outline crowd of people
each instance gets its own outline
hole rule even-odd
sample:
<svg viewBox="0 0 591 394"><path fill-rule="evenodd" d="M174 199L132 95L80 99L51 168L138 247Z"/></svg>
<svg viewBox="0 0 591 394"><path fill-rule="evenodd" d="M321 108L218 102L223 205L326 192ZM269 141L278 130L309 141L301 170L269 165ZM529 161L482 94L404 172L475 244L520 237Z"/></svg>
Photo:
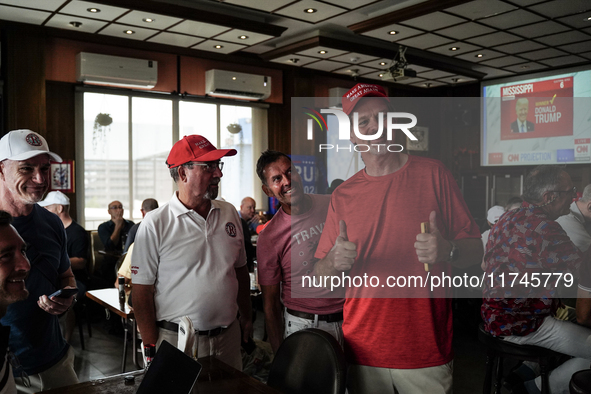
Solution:
<svg viewBox="0 0 591 394"><path fill-rule="evenodd" d="M269 341L275 353L288 335L306 328L317 328L331 333L342 347L349 363L348 386L349 393L452 393L453 383L453 350L452 289L420 287L397 291L363 286L339 286L335 289L305 285L304 277L322 278L402 275L408 277L452 274L452 269L480 265L491 281L484 281L481 314L486 332L511 343L541 346L570 356L550 374L551 393L566 393L571 375L591 365L591 268L589 264L591 237L591 184L585 188L580 199L567 172L559 166L541 166L531 171L524 180L522 196L490 209L487 216L489 228L482 236L450 171L438 160L379 149L388 139L383 132L361 156L366 167L331 190L331 195L306 194L300 177L286 153L268 150L260 155L256 169L264 194L277 200L281 208L262 229L254 198L244 197L239 208L217 198L224 157L237 155L235 149L218 149L200 135L186 136L173 145L166 162L178 190L166 204L149 198L142 202L142 221L137 224L125 219L123 204L115 200L108 205L109 220L98 227L106 257L99 276L110 287L120 275L133 290L131 299L144 347L158 347L164 340L177 345L180 322L190 320L196 332L196 358L212 355L239 370L243 369L240 348L251 341L253 330L250 275L256 260ZM73 351L67 340L71 329L60 330L59 315L70 316L77 297L47 297L57 289L77 288L80 294L86 290L87 232L69 216L70 199L60 191L47 194L50 161L61 161L41 135L29 130L14 130L0 139L0 336L7 345L0 348L0 374L10 377L2 381L0 393L30 393L77 383ZM351 143L361 144L383 126L386 113L394 111L383 86L358 84L343 96L343 112L359 123L351 129ZM499 278L506 274L532 277L544 273L557 274L572 273L579 279L576 300L570 311L561 303L562 289L551 286L508 288ZM525 363L512 371L511 390L516 393L538 393L541 387L535 363ZM256 250L249 235L259 231ZM20 361L18 365L7 363L11 353ZM354 208L360 201L372 210ZM116 265L125 256L117 274Z"/></svg>

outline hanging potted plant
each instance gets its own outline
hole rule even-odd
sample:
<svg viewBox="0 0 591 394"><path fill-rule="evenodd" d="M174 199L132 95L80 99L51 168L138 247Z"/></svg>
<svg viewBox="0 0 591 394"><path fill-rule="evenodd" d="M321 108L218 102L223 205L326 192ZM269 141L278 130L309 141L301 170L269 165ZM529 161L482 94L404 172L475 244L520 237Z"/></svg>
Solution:
<svg viewBox="0 0 591 394"><path fill-rule="evenodd" d="M227 126L227 130L232 134L237 134L241 132L242 130L242 128L240 124L236 123L232 123Z"/></svg>
<svg viewBox="0 0 591 394"><path fill-rule="evenodd" d="M99 139L105 138L107 131L110 131L113 120L110 114L103 113L99 113L95 118L94 122L93 131L93 146L95 150Z"/></svg>

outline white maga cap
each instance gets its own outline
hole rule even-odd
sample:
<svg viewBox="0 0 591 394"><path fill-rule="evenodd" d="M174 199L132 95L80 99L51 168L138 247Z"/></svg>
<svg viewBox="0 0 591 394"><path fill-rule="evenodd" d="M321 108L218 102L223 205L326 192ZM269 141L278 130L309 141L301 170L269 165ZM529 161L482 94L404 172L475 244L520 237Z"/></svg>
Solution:
<svg viewBox="0 0 591 394"><path fill-rule="evenodd" d="M58 155L49 151L48 145L44 137L43 137L37 133L27 129L12 130L0 139L0 161L7 160L21 161L43 154L48 154L54 162L62 162L62 158Z"/></svg>
<svg viewBox="0 0 591 394"><path fill-rule="evenodd" d="M43 201L38 202L38 205L45 207L51 205L57 204L62 205L70 205L70 201L68 197L66 195L59 191L53 191L49 193Z"/></svg>

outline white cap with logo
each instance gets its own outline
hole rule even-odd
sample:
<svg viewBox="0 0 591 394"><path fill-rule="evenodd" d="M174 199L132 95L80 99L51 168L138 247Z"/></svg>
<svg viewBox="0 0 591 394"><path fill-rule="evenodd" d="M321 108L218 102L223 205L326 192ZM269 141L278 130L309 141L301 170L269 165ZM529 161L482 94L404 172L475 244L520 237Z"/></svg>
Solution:
<svg viewBox="0 0 591 394"><path fill-rule="evenodd" d="M501 206L495 205L488 210L487 215L487 221L491 223L495 224L499 219L505 212L504 208Z"/></svg>
<svg viewBox="0 0 591 394"><path fill-rule="evenodd" d="M37 203L42 207L45 207L51 205L57 204L62 205L70 205L70 201L68 197L66 195L59 191L53 191L49 193L48 194L44 200Z"/></svg>
<svg viewBox="0 0 591 394"><path fill-rule="evenodd" d="M12 130L0 139L0 161L7 160L21 161L43 154L48 154L54 162L63 162L62 158L58 155L49 151L48 145L45 139L39 134L27 129Z"/></svg>

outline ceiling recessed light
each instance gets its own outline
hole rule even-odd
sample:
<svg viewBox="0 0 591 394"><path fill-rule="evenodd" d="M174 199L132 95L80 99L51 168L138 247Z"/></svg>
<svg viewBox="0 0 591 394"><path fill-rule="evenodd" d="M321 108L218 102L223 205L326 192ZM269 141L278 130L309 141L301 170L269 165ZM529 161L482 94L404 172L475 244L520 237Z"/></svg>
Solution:
<svg viewBox="0 0 591 394"><path fill-rule="evenodd" d="M306 13L316 13L317 11L317 9L312 8L308 8L303 11Z"/></svg>
<svg viewBox="0 0 591 394"><path fill-rule="evenodd" d="M142 20L147 23L151 23L155 21L155 19L151 18L143 18Z"/></svg>
<svg viewBox="0 0 591 394"><path fill-rule="evenodd" d="M591 16L590 16L586 18L583 18L588 21L591 21Z"/></svg>
<svg viewBox="0 0 591 394"><path fill-rule="evenodd" d="M480 58L484 57L484 54L479 54L475 55L475 57Z"/></svg>
<svg viewBox="0 0 591 394"><path fill-rule="evenodd" d="M378 74L378 75L381 79L384 75L385 74Z"/></svg>
<svg viewBox="0 0 591 394"><path fill-rule="evenodd" d="M453 83L456 83L462 80L459 78L453 78L451 79Z"/></svg>
<svg viewBox="0 0 591 394"><path fill-rule="evenodd" d="M124 30L123 32L128 35L136 34L135 33L135 31L131 30Z"/></svg>
<svg viewBox="0 0 591 394"><path fill-rule="evenodd" d="M530 67L528 65L524 65L519 68L523 69L527 69Z"/></svg>
<svg viewBox="0 0 591 394"><path fill-rule="evenodd" d="M325 50L321 50L317 52L320 54L325 54L328 52Z"/></svg>
<svg viewBox="0 0 591 394"><path fill-rule="evenodd" d="M91 13L97 13L101 12L101 10L97 8L88 8L87 11Z"/></svg>
<svg viewBox="0 0 591 394"><path fill-rule="evenodd" d="M460 49L459 47L452 47L450 48L449 49L449 50L454 51L456 51Z"/></svg>
<svg viewBox="0 0 591 394"><path fill-rule="evenodd" d="M298 58L290 58L289 61L290 62L295 64L299 62L300 59Z"/></svg>
<svg viewBox="0 0 591 394"><path fill-rule="evenodd" d="M221 45L215 45L214 48L217 49L221 49L224 47Z"/></svg>
<svg viewBox="0 0 591 394"><path fill-rule="evenodd" d="M430 83L425 83L424 85L428 88L430 88L432 84Z"/></svg>
<svg viewBox="0 0 591 394"><path fill-rule="evenodd" d="M233 78L232 76L232 80L236 80L238 78L234 76Z"/></svg>
<svg viewBox="0 0 591 394"><path fill-rule="evenodd" d="M76 28L80 27L81 25L82 27L82 23L77 21L72 21L68 23L70 24L70 25Z"/></svg>
<svg viewBox="0 0 591 394"><path fill-rule="evenodd" d="M393 30L388 32L389 35L393 35L398 34L398 31L395 31Z"/></svg>
<svg viewBox="0 0 591 394"><path fill-rule="evenodd" d="M384 66L388 63L385 62L380 62L379 65Z"/></svg>
<svg viewBox="0 0 591 394"><path fill-rule="evenodd" d="M245 35L240 35L238 38L242 40L248 39L249 37Z"/></svg>

